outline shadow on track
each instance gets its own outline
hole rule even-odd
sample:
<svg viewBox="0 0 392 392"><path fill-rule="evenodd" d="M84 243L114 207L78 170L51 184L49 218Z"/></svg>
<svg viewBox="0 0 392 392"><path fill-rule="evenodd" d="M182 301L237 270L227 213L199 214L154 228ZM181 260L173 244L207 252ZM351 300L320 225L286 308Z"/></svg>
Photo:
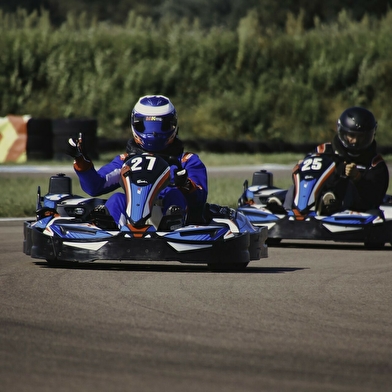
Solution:
<svg viewBox="0 0 392 392"><path fill-rule="evenodd" d="M94 270L111 271L151 272L180 273L198 273L221 274L250 274L257 273L261 274L266 273L270 274L279 273L295 272L308 268L282 267L260 267L248 266L244 271L236 272L211 272L206 265L184 264L172 265L174 264L158 264L152 263L146 264L142 264L111 262L106 262L76 263L68 263L56 266L49 265L43 261L33 263L41 268L56 269Z"/></svg>

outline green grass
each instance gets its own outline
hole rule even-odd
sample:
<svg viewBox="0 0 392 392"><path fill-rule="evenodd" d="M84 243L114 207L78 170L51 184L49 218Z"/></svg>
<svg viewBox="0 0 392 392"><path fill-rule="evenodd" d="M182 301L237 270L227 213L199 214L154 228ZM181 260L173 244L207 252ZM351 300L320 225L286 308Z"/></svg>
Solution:
<svg viewBox="0 0 392 392"><path fill-rule="evenodd" d="M285 153L261 154L263 153L251 154L241 154L229 153L225 154L211 153L206 153L200 152L198 154L203 161L207 167L222 166L259 165L270 163L281 164L293 164L302 158L303 154Z"/></svg>
<svg viewBox="0 0 392 392"><path fill-rule="evenodd" d="M0 206L0 217L30 217L35 215L38 185L40 186L42 195L48 192L49 175L22 175L12 176L8 174L6 176L1 174L0 179L2 188L8 190L3 194ZM86 195L81 190L77 180L73 180L73 193L82 195Z"/></svg>
<svg viewBox="0 0 392 392"><path fill-rule="evenodd" d="M27 175L19 174L15 175L7 174L0 174L0 183L3 190L2 201L0 204L0 217L26 217L35 215L37 188L40 185L42 195L48 191L49 175ZM302 156L297 154L227 154L199 153L199 155L207 167L222 166L257 165L272 163L293 165ZM240 177L230 172L223 177L215 175L209 177L209 191L208 202L236 207L237 201L243 190L243 183L246 178ZM287 188L291 183L290 175L283 178L276 178L274 175L274 185L283 188ZM76 176L71 174L72 181L73 193L83 196L87 196L81 189ZM111 154L106 157L102 156L100 160L96 163L96 167L100 167L115 155ZM48 165L47 161L45 162L32 162L29 164L43 164ZM66 165L66 162L49 162L55 165L57 164ZM252 174L250 171L246 179L251 180ZM388 193L392 193L392 183L388 189ZM391 162L391 157L387 157L386 161ZM111 196L108 193L105 198Z"/></svg>
<svg viewBox="0 0 392 392"><path fill-rule="evenodd" d="M20 175L16 178L0 176L0 180L3 188L9 190L3 194L3 199L0 205L0 217L30 217L35 215L37 189L40 185L42 196L46 193L48 189L49 176L42 175L36 176L30 176ZM209 179L209 191L208 202L235 207L238 199L241 195L243 188L243 183L245 179L234 178L227 175L226 177ZM88 196L81 189L77 179L72 176L73 181L72 183L73 193L82 196ZM280 183L276 181L275 185L283 188L287 187L291 181L288 178L286 186L284 182ZM251 179L252 172L247 178ZM110 194L101 197L107 198Z"/></svg>

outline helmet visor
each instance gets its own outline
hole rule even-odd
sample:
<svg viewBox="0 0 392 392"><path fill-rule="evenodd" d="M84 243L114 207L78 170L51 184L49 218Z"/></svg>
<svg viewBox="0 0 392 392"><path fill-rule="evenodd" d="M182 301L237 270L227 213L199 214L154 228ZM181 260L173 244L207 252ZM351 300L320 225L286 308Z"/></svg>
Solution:
<svg viewBox="0 0 392 392"><path fill-rule="evenodd" d="M156 132L163 133L169 132L175 130L177 121L173 116L133 116L132 120L132 124L135 130L140 133L149 132L147 133L152 133Z"/></svg>
<svg viewBox="0 0 392 392"><path fill-rule="evenodd" d="M372 142L374 138L375 130L370 131L366 132L362 132L348 131L342 128L339 131L339 135L342 142L345 147L349 149L356 150L362 150L367 148Z"/></svg>

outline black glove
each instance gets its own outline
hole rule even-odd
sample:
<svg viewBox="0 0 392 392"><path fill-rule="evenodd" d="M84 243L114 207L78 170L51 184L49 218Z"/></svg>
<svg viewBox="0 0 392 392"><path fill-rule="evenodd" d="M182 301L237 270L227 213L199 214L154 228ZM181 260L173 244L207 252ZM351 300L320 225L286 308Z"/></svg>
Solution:
<svg viewBox="0 0 392 392"><path fill-rule="evenodd" d="M82 143L80 139L70 137L68 140L68 142L65 153L70 156L76 159L77 158L83 156L82 148L81 143Z"/></svg>
<svg viewBox="0 0 392 392"><path fill-rule="evenodd" d="M174 182L177 187L183 187L187 184L188 180L188 173L186 169L176 169L174 172Z"/></svg>
<svg viewBox="0 0 392 392"><path fill-rule="evenodd" d="M237 214L236 210L227 206L221 206L221 205L205 203L203 210L202 217L203 215L203 220L207 223L211 222L213 218L215 218L235 219L235 218Z"/></svg>

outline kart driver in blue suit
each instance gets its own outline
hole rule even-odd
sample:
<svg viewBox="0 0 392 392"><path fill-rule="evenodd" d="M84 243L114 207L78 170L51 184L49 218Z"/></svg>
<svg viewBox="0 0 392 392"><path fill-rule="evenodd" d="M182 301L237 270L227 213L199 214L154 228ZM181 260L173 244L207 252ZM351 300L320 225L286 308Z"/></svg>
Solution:
<svg viewBox="0 0 392 392"><path fill-rule="evenodd" d="M188 222L196 222L202 217L202 211L207 199L207 172L205 166L196 153L184 152L183 142L178 138L178 123L176 110L169 98L161 95L151 95L141 97L134 107L130 115L130 125L133 137L127 142L126 153L117 156L109 163L96 170L91 160L83 154L82 141L76 138L70 138L67 153L74 158L74 169L79 179L82 189L91 196L99 196L114 191L120 187L120 171L125 161L134 154L150 153L164 158L177 157L183 169L171 165L171 182L175 185L164 188L158 196L161 201L163 214L171 212L167 210L173 206L186 213ZM116 192L108 198L105 207L119 227L127 224L126 212L126 195L122 192Z"/></svg>

